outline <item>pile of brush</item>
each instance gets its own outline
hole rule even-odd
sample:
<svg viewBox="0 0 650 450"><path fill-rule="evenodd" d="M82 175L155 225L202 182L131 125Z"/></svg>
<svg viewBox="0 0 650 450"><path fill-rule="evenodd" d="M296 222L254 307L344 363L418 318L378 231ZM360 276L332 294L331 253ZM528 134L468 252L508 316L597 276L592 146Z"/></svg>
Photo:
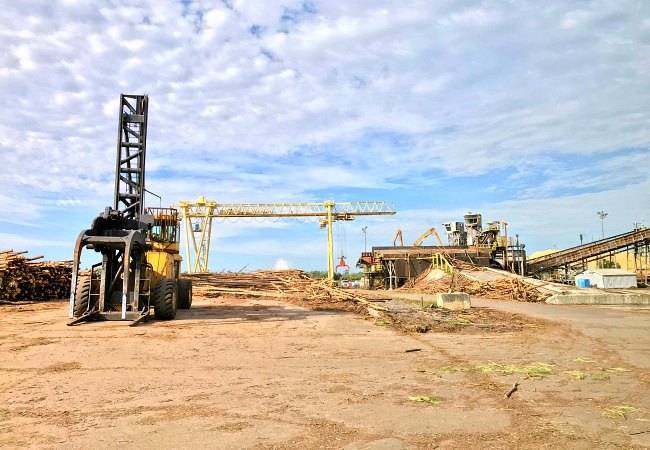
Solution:
<svg viewBox="0 0 650 450"><path fill-rule="evenodd" d="M192 279L195 293L207 297L232 296L276 298L310 306L317 306L328 307L336 304L338 309L355 309L353 308L341 308L341 304L346 303L353 305L363 304L365 306L377 309L384 309L375 305L367 298L354 290L341 289L333 286L326 280L315 280L309 277L307 273L301 270L292 269L288 270L264 270L242 273L215 273L185 274L184 278Z"/></svg>
<svg viewBox="0 0 650 450"><path fill-rule="evenodd" d="M465 276L460 268L455 266L453 273L449 274L439 269L430 269L422 273L415 279L405 284L402 289L425 293L465 292L472 296L484 298L522 301L531 302L543 302L549 297L549 293L540 292L536 286L527 282L521 277L505 275L501 278L490 281L478 281ZM478 270L474 267L469 267L473 270Z"/></svg>

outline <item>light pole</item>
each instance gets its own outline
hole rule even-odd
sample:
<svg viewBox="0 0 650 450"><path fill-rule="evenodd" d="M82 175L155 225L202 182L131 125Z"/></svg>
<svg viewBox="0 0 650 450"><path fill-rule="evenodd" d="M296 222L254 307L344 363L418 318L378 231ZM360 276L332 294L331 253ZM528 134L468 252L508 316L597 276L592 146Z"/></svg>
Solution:
<svg viewBox="0 0 650 450"><path fill-rule="evenodd" d="M601 232L602 238L604 241L604 220L607 216L609 214L601 210L597 212L601 220ZM604 268L605 264L604 262L605 260L603 259L599 261L599 264L600 268Z"/></svg>
<svg viewBox="0 0 650 450"><path fill-rule="evenodd" d="M601 210L602 211L597 212L601 220L601 229L602 239L604 239L604 220L607 216L609 214L605 212Z"/></svg>
<svg viewBox="0 0 650 450"><path fill-rule="evenodd" d="M364 235L364 252L367 252L366 244L367 228L369 227L365 226L361 229Z"/></svg>

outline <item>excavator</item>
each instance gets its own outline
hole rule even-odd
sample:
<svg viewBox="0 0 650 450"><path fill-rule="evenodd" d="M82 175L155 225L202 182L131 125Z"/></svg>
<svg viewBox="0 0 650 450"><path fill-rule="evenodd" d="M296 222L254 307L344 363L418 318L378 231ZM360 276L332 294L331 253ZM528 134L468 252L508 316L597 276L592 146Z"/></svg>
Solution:
<svg viewBox="0 0 650 450"><path fill-rule="evenodd" d="M113 207L107 206L103 212L93 220L90 228L82 231L77 238L74 253L68 326L91 320L130 320L132 326L148 320L152 309L156 320L170 320L175 318L177 309L189 309L192 302L192 280L180 279L181 257L179 253L180 230L177 210L172 208L144 208L145 182L145 166L148 106L148 95L120 95L120 102L114 197ZM101 260L85 271L80 270L81 253L84 249L93 250Z"/></svg>
<svg viewBox="0 0 650 450"><path fill-rule="evenodd" d="M417 239L413 245L415 247L419 246L426 238L432 234L435 236L438 242L440 247L443 247L444 245L435 228L433 227L432 227L424 233Z"/></svg>

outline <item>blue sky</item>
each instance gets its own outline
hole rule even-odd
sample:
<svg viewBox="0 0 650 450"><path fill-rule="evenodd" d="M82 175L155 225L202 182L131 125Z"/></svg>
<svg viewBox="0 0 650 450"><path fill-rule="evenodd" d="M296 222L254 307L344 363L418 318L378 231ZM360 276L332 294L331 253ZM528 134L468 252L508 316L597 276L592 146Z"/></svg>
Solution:
<svg viewBox="0 0 650 450"><path fill-rule="evenodd" d="M607 210L606 235L632 230L634 221L650 227L650 3L643 1L351 1L48 1L12 2L0 10L0 181L0 246L56 260L71 259L75 238L112 199L119 93L147 93L150 98L146 188L162 196L165 205L202 196L223 202L384 201L394 206L398 215L337 224L346 241L336 243L353 263L365 245L361 228L368 225L367 246L389 244L400 227L409 243L433 225L442 233L442 222L460 219L469 210L482 213L485 220L506 220L530 251L566 247L600 237L601 223L596 211ZM210 260L212 270L260 269L287 266L308 269L326 269L326 234L315 223L215 224Z"/></svg>

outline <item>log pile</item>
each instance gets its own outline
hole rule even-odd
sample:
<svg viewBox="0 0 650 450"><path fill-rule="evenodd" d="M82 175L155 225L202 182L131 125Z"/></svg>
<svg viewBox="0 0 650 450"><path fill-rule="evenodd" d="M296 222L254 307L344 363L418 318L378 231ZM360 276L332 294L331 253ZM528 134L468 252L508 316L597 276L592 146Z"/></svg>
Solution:
<svg viewBox="0 0 650 450"><path fill-rule="evenodd" d="M28 258L24 256L28 251L15 252L12 250L0 251L0 302L9 302L21 300L39 301L69 297L72 271L72 261L55 262L51 261L39 261L43 256Z"/></svg>
<svg viewBox="0 0 650 450"><path fill-rule="evenodd" d="M429 269L412 281L405 284L402 289L425 293L435 293L464 292L472 296L493 299L512 300L530 302L543 302L549 297L549 293L540 292L536 286L527 282L523 278L505 276L492 281L476 281L465 276L461 270L454 270L453 274L449 275L438 269ZM465 262L463 268L467 268ZM469 267L473 270L477 268Z"/></svg>
<svg viewBox="0 0 650 450"><path fill-rule="evenodd" d="M207 297L234 296L276 298L320 309L325 309L336 306L334 309L357 310L361 306L382 310L386 308L373 304L369 299L351 291L330 286L327 280L313 280L303 271L295 269L288 270L266 270L244 273L207 273L184 275L183 277L192 279L194 289L196 293Z"/></svg>

